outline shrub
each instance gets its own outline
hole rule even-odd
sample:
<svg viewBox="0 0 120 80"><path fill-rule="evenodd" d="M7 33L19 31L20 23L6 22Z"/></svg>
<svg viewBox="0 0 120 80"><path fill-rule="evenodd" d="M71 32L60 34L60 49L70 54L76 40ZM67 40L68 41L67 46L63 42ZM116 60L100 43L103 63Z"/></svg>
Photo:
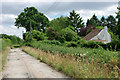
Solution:
<svg viewBox="0 0 120 80"><path fill-rule="evenodd" d="M30 33L31 32L27 32L23 34L23 38L25 42L29 42L42 40L47 39L48 38L44 36L46 35L42 32L35 30L34 30ZM25 43L27 44L29 43Z"/></svg>
<svg viewBox="0 0 120 80"><path fill-rule="evenodd" d="M60 33L60 35L64 36L65 40L68 41L72 41L73 38L77 36L77 34L69 28L64 28L66 29L62 29Z"/></svg>
<svg viewBox="0 0 120 80"><path fill-rule="evenodd" d="M55 40L45 40L41 42L49 44L61 45L61 43L59 41Z"/></svg>
<svg viewBox="0 0 120 80"><path fill-rule="evenodd" d="M57 32L51 27L47 30L47 35L49 40L54 40L57 36Z"/></svg>
<svg viewBox="0 0 120 80"><path fill-rule="evenodd" d="M67 47L77 47L77 43L75 42L69 42L71 43L67 44Z"/></svg>
<svg viewBox="0 0 120 80"><path fill-rule="evenodd" d="M46 39L45 38L45 34L42 32L35 30L33 30L32 33L33 38L37 40L37 41L42 40Z"/></svg>

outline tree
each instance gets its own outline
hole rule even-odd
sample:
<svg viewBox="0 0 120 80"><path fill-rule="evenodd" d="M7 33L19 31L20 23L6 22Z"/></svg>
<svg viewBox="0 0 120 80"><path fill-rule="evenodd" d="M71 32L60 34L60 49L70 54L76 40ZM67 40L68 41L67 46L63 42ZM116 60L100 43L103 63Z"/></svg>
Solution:
<svg viewBox="0 0 120 80"><path fill-rule="evenodd" d="M23 38L25 42L38 41L46 39L45 38L45 34L44 33L37 30L33 30L33 32L32 30L30 35L30 32L27 32L23 34ZM30 38L30 36L31 36L31 37Z"/></svg>
<svg viewBox="0 0 120 80"><path fill-rule="evenodd" d="M60 30L65 28L68 27L68 18L66 17L61 16L61 17L54 19L50 22L50 27L51 27L56 31L60 31Z"/></svg>
<svg viewBox="0 0 120 80"><path fill-rule="evenodd" d="M62 36L60 37L64 37L66 41L70 41L74 39L75 37L76 39L77 34L78 33L76 33L69 27L66 28L61 30L62 31L58 34Z"/></svg>
<svg viewBox="0 0 120 80"><path fill-rule="evenodd" d="M116 31L116 34L119 35L119 39L120 37L120 7L116 8L118 9L118 12L115 14L117 14L116 18L118 19Z"/></svg>
<svg viewBox="0 0 120 80"><path fill-rule="evenodd" d="M111 31L114 33L116 32L116 19L111 15L110 14L106 20L107 20L107 26L110 30Z"/></svg>
<svg viewBox="0 0 120 80"><path fill-rule="evenodd" d="M104 16L102 16L100 20L101 25L99 26L105 26L106 20Z"/></svg>
<svg viewBox="0 0 120 80"><path fill-rule="evenodd" d="M68 18L69 25L74 27L75 28L75 32L79 33L77 32L79 32L79 28L80 28L84 27L84 23L82 19L83 18L79 16L81 15L77 14L73 9L72 13L71 11L70 14Z"/></svg>
<svg viewBox="0 0 120 80"><path fill-rule="evenodd" d="M90 20L87 20L87 27L88 25L95 26L99 26L100 24L100 22L95 14L94 14Z"/></svg>
<svg viewBox="0 0 120 80"><path fill-rule="evenodd" d="M6 39L7 39L11 40L12 44L21 44L23 40L20 38L14 35L1 34L0 33L1 38Z"/></svg>
<svg viewBox="0 0 120 80"><path fill-rule="evenodd" d="M88 26L90 22L89 18L88 20L87 18L86 26Z"/></svg>
<svg viewBox="0 0 120 80"><path fill-rule="evenodd" d="M49 20L48 19L43 13L38 12L38 10L36 8L32 7L28 7L24 9L24 12L21 12L15 20L16 20L15 23L15 27L16 25L19 29L19 27L23 27L27 30L25 31L29 31L32 30L30 29L37 30L45 32L45 28L48 27Z"/></svg>

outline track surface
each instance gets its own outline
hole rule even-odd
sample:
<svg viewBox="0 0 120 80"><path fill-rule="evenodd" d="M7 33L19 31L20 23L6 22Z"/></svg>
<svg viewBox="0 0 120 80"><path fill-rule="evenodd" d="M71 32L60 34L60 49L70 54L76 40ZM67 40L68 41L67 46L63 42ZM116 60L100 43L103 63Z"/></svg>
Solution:
<svg viewBox="0 0 120 80"><path fill-rule="evenodd" d="M11 49L10 53L7 58L7 63L3 72L3 78L67 78L66 76L61 73L54 70L47 65L43 63L38 60L37 60L31 56L22 51L20 48L14 48L16 49Z"/></svg>

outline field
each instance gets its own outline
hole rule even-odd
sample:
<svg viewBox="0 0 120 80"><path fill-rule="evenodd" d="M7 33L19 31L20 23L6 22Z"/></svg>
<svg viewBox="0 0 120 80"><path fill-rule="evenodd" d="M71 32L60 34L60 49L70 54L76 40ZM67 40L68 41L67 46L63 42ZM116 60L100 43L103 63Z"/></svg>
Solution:
<svg viewBox="0 0 120 80"><path fill-rule="evenodd" d="M56 70L61 71L67 75L76 78L105 78L118 77L118 65L117 67L118 61L118 52L107 51L101 48L96 49L84 48L76 47L78 48L60 46L56 45L52 45L39 42L35 42L30 45L33 47L23 47L22 49L29 54L42 61L48 64L56 69ZM36 48L38 49L35 49Z"/></svg>

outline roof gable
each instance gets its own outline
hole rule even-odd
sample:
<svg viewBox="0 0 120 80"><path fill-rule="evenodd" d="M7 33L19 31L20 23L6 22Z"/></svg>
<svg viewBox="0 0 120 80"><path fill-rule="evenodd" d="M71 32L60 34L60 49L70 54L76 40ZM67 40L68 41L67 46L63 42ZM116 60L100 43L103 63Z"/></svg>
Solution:
<svg viewBox="0 0 120 80"><path fill-rule="evenodd" d="M83 39L88 41L99 33L102 29L93 29L91 32L86 35Z"/></svg>

